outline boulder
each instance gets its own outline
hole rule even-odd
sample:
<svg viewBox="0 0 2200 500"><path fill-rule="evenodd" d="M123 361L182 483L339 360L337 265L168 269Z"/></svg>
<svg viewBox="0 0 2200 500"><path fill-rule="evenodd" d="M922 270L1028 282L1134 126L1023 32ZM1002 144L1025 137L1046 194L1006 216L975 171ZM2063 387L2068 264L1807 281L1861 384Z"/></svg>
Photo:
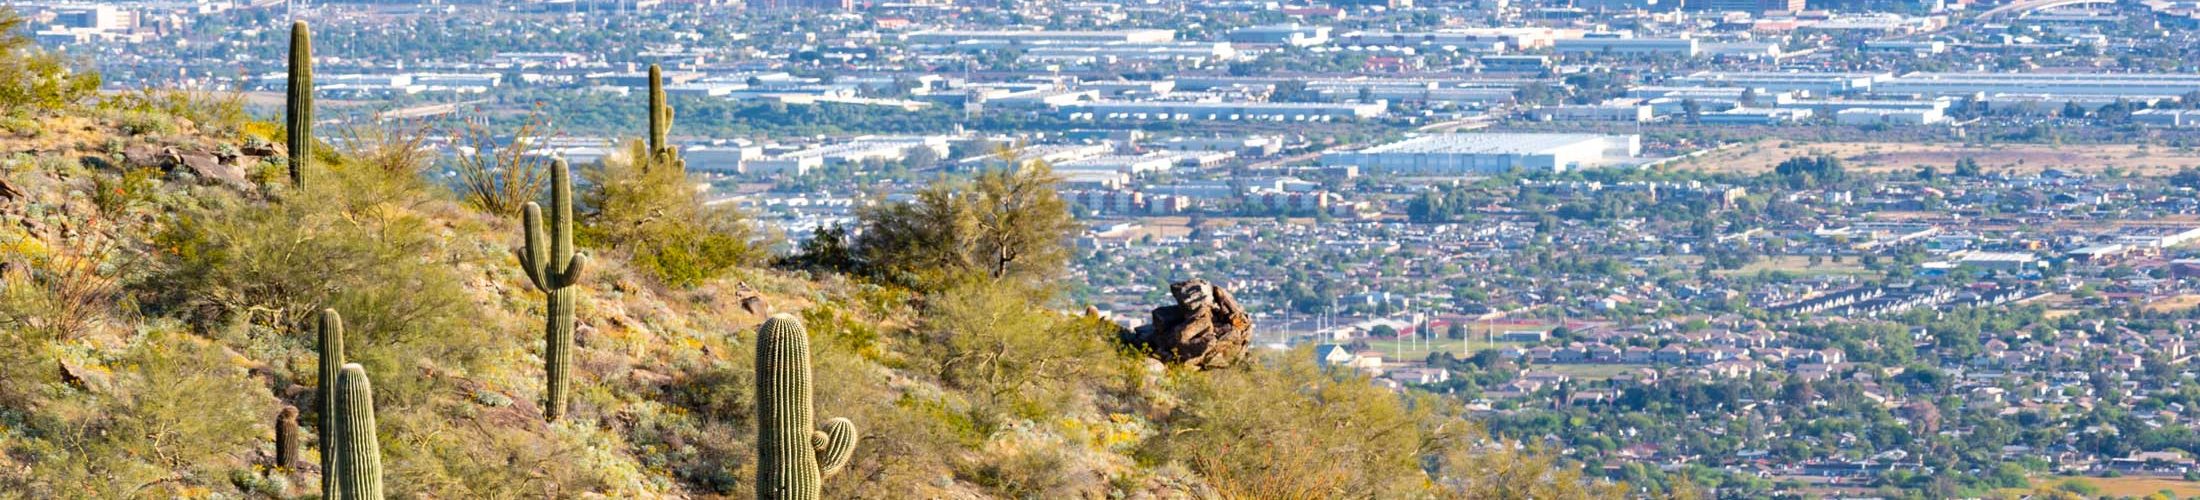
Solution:
<svg viewBox="0 0 2200 500"><path fill-rule="evenodd" d="M179 167L186 169L199 179L216 180L234 187L249 187L250 183L242 167L223 163L219 157L214 154L205 152L181 150L170 148L166 152L169 161L165 168L172 170Z"/></svg>
<svg viewBox="0 0 2200 500"><path fill-rule="evenodd" d="M1231 366L1244 356L1250 344L1253 325L1249 316L1229 292L1202 279L1193 279L1171 284L1170 292L1177 304L1153 309L1151 323L1127 334L1125 340L1132 344L1146 348L1153 357L1163 362L1188 366L1198 369L1223 368Z"/></svg>
<svg viewBox="0 0 2200 500"><path fill-rule="evenodd" d="M123 164L130 167L145 168L168 168L168 163L166 159L167 152L157 145L148 143L133 143L124 148L123 155Z"/></svg>
<svg viewBox="0 0 2200 500"><path fill-rule="evenodd" d="M744 281L738 283L735 294L735 299L740 308L752 315L759 316L767 316L771 309L757 290Z"/></svg>

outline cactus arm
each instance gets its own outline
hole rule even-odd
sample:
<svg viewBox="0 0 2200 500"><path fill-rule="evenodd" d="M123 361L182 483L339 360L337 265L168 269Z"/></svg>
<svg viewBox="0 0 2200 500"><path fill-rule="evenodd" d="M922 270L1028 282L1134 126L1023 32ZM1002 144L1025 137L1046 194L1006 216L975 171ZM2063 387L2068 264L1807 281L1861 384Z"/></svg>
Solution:
<svg viewBox="0 0 2200 500"><path fill-rule="evenodd" d="M562 158L554 161L552 168L552 211L549 223L550 252L549 260L537 262L545 265L544 272L564 268L573 255L573 217L570 174L567 162Z"/></svg>
<svg viewBox="0 0 2200 500"><path fill-rule="evenodd" d="M538 203L528 202L523 209L523 231L524 245L521 249L515 249L515 253L519 258L524 273L538 290L550 290L551 281L545 276L543 263L547 258L546 237L543 232L541 209Z"/></svg>
<svg viewBox="0 0 2200 500"><path fill-rule="evenodd" d="M572 257L564 271L560 273L556 284L558 288L568 287L578 283L585 277L586 264L589 260L587 254L577 254Z"/></svg>
<svg viewBox="0 0 2200 500"><path fill-rule="evenodd" d="M821 477L832 477L848 463L858 437L857 430L852 422L844 418L834 418L825 422L820 431L814 432L812 444L816 451Z"/></svg>

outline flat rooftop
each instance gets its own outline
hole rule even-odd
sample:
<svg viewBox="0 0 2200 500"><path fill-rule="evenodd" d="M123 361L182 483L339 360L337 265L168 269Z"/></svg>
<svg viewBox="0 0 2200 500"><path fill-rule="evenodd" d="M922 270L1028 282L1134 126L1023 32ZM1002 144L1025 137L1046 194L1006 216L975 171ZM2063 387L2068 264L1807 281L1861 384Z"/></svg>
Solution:
<svg viewBox="0 0 2200 500"><path fill-rule="evenodd" d="M1593 147L1601 149L1606 136L1591 134L1476 133L1426 135L1357 151L1361 154L1401 153L1410 154L1473 154L1500 155L1541 153L1568 147Z"/></svg>

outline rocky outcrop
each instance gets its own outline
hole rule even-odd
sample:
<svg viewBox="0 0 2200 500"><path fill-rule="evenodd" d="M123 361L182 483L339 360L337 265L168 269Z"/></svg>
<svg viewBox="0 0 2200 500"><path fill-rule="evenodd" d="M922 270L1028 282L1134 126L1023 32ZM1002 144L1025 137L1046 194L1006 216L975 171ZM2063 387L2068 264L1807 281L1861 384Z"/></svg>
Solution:
<svg viewBox="0 0 2200 500"><path fill-rule="evenodd" d="M1171 284L1170 291L1177 304L1158 308L1152 311L1152 322L1125 335L1125 342L1147 349L1153 357L1167 363L1178 364L1199 369L1224 368L1232 365L1245 355L1250 344L1253 325L1249 316L1229 292L1202 279L1193 279Z"/></svg>

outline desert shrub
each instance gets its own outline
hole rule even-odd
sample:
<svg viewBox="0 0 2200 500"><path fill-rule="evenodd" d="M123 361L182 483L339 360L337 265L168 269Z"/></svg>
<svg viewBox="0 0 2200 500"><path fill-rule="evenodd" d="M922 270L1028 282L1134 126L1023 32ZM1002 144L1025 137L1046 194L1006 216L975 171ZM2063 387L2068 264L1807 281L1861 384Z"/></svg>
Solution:
<svg viewBox="0 0 2200 500"><path fill-rule="evenodd" d="M761 261L764 254L745 216L734 208L708 206L682 169L671 165L656 165L640 142L631 142L623 155L609 158L582 173L589 188L580 195L581 209L586 214L578 235L581 245L616 250L629 256L632 264L669 286L689 287L740 266Z"/></svg>
<svg viewBox="0 0 2200 500"><path fill-rule="evenodd" d="M1431 395L1400 395L1375 385L1357 372L1331 372L1315 365L1310 348L1269 354L1246 366L1220 371L1175 373L1185 406L1161 422L1167 428L1140 451L1146 461L1187 463L1225 498L1324 498L1348 496L1478 498L1613 498L1624 490L1611 484L1591 484L1551 455L1516 449L1493 440L1460 414L1456 404Z"/></svg>
<svg viewBox="0 0 2200 500"><path fill-rule="evenodd" d="M336 151L354 166L375 170L390 176L421 176L434 164L434 159L426 144L428 129L424 124L400 121L381 124L352 126L344 128L339 138L334 141Z"/></svg>
<svg viewBox="0 0 2200 500"><path fill-rule="evenodd" d="M159 180L161 174L158 170L150 168L126 168L119 176L97 175L91 176L93 184L90 194L93 202L107 216L114 217L134 208L140 208L154 197L162 187Z"/></svg>
<svg viewBox="0 0 2200 500"><path fill-rule="evenodd" d="M134 136L142 135L163 136L175 134L180 130L180 126L172 115L148 112L127 112L120 115L118 122L118 127L123 133Z"/></svg>
<svg viewBox="0 0 2200 500"><path fill-rule="evenodd" d="M1081 383L1110 371L1105 364L1122 362L1104 336L1108 333L1065 318L1040 306L1044 291L1008 283L969 283L928 296L918 330L925 368L950 387L967 390L987 409L1026 418L1050 416L1069 408L1086 387Z"/></svg>
<svg viewBox="0 0 2200 500"><path fill-rule="evenodd" d="M867 274L897 284L927 291L940 290L976 276L999 280L1043 281L1062 272L1068 255L1064 243L1074 232L1076 225L1055 188L1060 179L1042 162L1019 162L1019 168L990 170L970 179L941 180L917 192L912 201L864 207L857 215L864 230L854 243L856 265Z"/></svg>
<svg viewBox="0 0 2200 500"><path fill-rule="evenodd" d="M445 167L457 176L458 183L455 188L463 201L475 209L497 215L517 216L526 203L542 197L549 180L550 158L536 153L537 139L546 135L544 118L534 113L511 136L519 138L508 143L500 141L500 135L484 124L468 123L450 132L450 143L459 147L459 153L446 161Z"/></svg>
<svg viewBox="0 0 2200 500"><path fill-rule="evenodd" d="M1557 453L1525 446L1519 442L1491 439L1468 421L1460 420L1457 425L1437 428L1431 432L1427 449L1434 451L1431 474L1437 492L1451 498L1526 499L1561 498L1615 498L1624 496L1625 486L1605 481L1594 481L1584 476L1579 468L1562 460ZM1694 491L1685 484L1675 484L1668 498L1685 498Z"/></svg>
<svg viewBox="0 0 2200 500"><path fill-rule="evenodd" d="M97 93L101 80L97 72L78 72L59 54L39 49L27 34L26 21L11 8L0 7L0 115L20 115L30 113L50 113L74 106Z"/></svg>
<svg viewBox="0 0 2200 500"><path fill-rule="evenodd" d="M114 498L179 495L221 481L229 470L246 469L274 411L273 397L220 347L178 331L172 324L150 326L113 360L76 357L83 378L72 383L90 392L58 391L38 404L35 411L22 407L0 407L0 413L26 425L10 429L14 439L0 442L8 454L25 459L27 470L0 470L0 491L15 491L42 498Z"/></svg>
<svg viewBox="0 0 2200 500"><path fill-rule="evenodd" d="M1224 496L1231 498L1326 498L1359 494L1390 498L1417 496L1426 480L1420 468L1421 427L1429 412L1426 408L1408 409L1395 395L1355 374L1331 374L1314 365L1310 351L1304 350L1266 358L1239 369L1183 374L1185 408L1167 424L1182 430L1150 442L1150 452L1189 464Z"/></svg>
<svg viewBox="0 0 2200 500"><path fill-rule="evenodd" d="M1048 447L1035 447L1002 454L982 463L974 464L973 471L967 474L974 482L998 492L1004 498L1046 498L1050 496L1059 497L1060 492L1072 486L1072 480L1062 473L1071 466L1072 460L1061 449Z"/></svg>
<svg viewBox="0 0 2200 500"><path fill-rule="evenodd" d="M313 340L306 325L321 308L336 308L346 320L352 357L375 373L408 370L424 359L458 367L520 345L518 340L495 336L462 320L469 306L456 266L485 259L479 248L446 246L428 213L437 203L425 195L419 180L370 168L352 168L348 162L334 162L325 173L279 202L259 202L208 190L198 206L181 210L150 239L157 259L157 271L130 285L151 311L209 326L239 322L266 326L291 334L270 349L311 349ZM417 378L376 379L378 395L405 396Z"/></svg>
<svg viewBox="0 0 2200 500"><path fill-rule="evenodd" d="M200 132L223 138L238 137L253 120L245 108L243 94L236 92L191 89L177 90L147 88L116 93L98 100L99 108L118 117L122 130L133 135L173 133L181 127L175 120L186 120L195 125Z"/></svg>
<svg viewBox="0 0 2200 500"><path fill-rule="evenodd" d="M0 325L15 333L15 341L68 340L84 336L107 319L105 314L122 298L112 263L116 247L115 242L92 231L68 244L51 247L27 235L11 231L0 235L0 263L6 270L0 272ZM88 229L95 230L103 227L93 223Z"/></svg>

